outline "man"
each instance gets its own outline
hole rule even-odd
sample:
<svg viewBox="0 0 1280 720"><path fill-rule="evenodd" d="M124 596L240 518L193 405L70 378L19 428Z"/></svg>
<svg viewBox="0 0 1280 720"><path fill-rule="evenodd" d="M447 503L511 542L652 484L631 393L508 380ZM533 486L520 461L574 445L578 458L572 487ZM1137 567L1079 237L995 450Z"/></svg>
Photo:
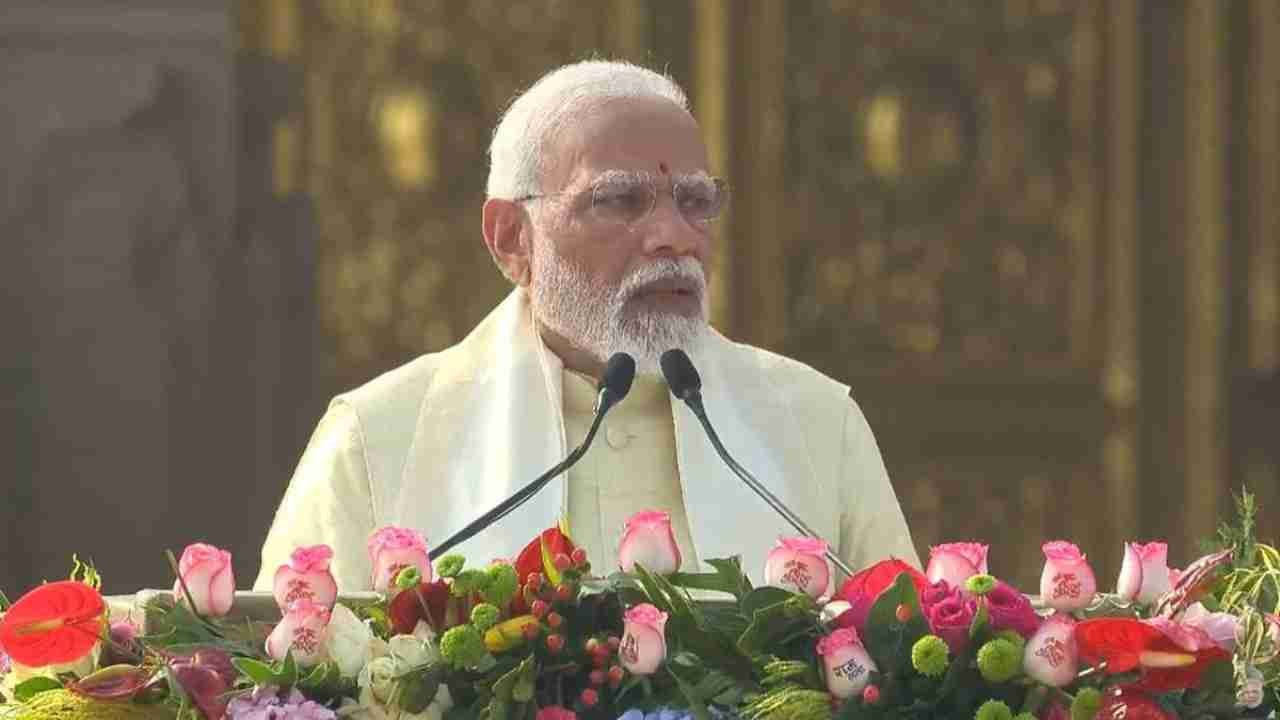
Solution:
<svg viewBox="0 0 1280 720"><path fill-rule="evenodd" d="M725 339L707 326L706 270L712 250L710 227L725 203L726 185L709 174L706 150L684 94L668 77L624 63L586 62L559 68L515 100L495 130L482 228L486 247L515 290L458 345L418 359L334 400L304 454L264 546L258 588L268 588L275 569L297 545L326 542L337 552L332 568L343 591L367 588L371 579L365 539L380 525L408 526L438 543L559 461L585 437L604 360L617 351L633 354L640 372L629 395L607 415L600 435L583 461L520 508L457 549L479 562L513 555L538 532L562 520L602 574L616 567L616 544L627 516L644 509L669 511L685 570L708 559L738 555L757 581L777 537L798 534L724 466L686 406L672 401L658 370L658 357L669 348L686 349L704 378L704 403L728 449L855 568L892 555L920 564L870 429L842 385L799 363Z"/></svg>

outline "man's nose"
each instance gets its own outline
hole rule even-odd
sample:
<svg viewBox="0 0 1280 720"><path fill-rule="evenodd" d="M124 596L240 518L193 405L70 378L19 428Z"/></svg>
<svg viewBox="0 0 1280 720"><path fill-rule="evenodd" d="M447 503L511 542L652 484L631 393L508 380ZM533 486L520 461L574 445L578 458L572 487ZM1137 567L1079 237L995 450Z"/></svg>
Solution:
<svg viewBox="0 0 1280 720"><path fill-rule="evenodd" d="M658 200L644 230L644 252L649 255L663 255L678 256L689 255L702 256L709 237L705 231L695 227L678 211L673 198L668 195Z"/></svg>

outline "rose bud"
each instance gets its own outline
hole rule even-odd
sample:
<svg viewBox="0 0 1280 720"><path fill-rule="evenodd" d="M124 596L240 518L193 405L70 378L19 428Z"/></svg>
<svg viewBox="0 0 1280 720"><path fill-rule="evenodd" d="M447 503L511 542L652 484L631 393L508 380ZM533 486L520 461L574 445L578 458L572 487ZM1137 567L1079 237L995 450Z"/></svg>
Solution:
<svg viewBox="0 0 1280 720"><path fill-rule="evenodd" d="M1117 594L1127 600L1145 604L1149 604L1171 589L1170 573L1167 564L1167 544L1163 542L1144 543L1125 543L1125 548L1122 566L1117 583Z"/></svg>
<svg viewBox="0 0 1280 720"><path fill-rule="evenodd" d="M1023 663L1026 674L1043 684L1061 688L1075 679L1078 662L1074 620L1068 615L1056 613L1046 619L1039 628L1028 640L1024 649Z"/></svg>
<svg viewBox="0 0 1280 720"><path fill-rule="evenodd" d="M306 666L316 665L325 660L323 640L330 617L330 609L303 599L289 605L282 619L273 629L266 642L266 653L275 660L283 660L291 648L295 660L299 665Z"/></svg>
<svg viewBox="0 0 1280 720"><path fill-rule="evenodd" d="M1084 609L1093 601L1097 589L1095 575L1085 556L1076 545L1063 541L1046 542L1042 547L1046 560L1040 582L1040 596L1046 605L1056 610L1066 612Z"/></svg>
<svg viewBox="0 0 1280 720"><path fill-rule="evenodd" d="M619 565L624 572L633 572L638 563L646 570L656 574L669 574L675 572L681 564L681 555L672 530L669 513L658 511L642 511L633 515L627 520L619 546L618 557Z"/></svg>
<svg viewBox="0 0 1280 720"><path fill-rule="evenodd" d="M619 647L619 656L622 666L632 673L638 675L649 675L655 672L666 657L665 625L669 614L660 611L650 603L643 603L627 610L624 614L624 634Z"/></svg>
<svg viewBox="0 0 1280 720"><path fill-rule="evenodd" d="M926 576L929 582L934 583L943 580L953 586L962 588L966 580L971 576L988 572L987 562L988 546L980 543L945 543L931 548L929 561L926 571Z"/></svg>
<svg viewBox="0 0 1280 720"><path fill-rule="evenodd" d="M196 543L185 547L179 562L180 581L175 581L174 590L175 598L182 601L186 600L182 585L186 586L196 613L212 617L221 617L229 613L234 602L235 586L231 553L205 543Z"/></svg>
<svg viewBox="0 0 1280 720"><path fill-rule="evenodd" d="M822 539L803 537L780 538L768 555L765 568L765 584L808 595L815 599L828 593L830 585L830 572L825 555L828 549L827 543Z"/></svg>
<svg viewBox="0 0 1280 720"><path fill-rule="evenodd" d="M415 566L421 575L421 581L429 583L433 578L433 569L429 557L425 538L415 530L391 526L386 526L373 533L368 542L367 549L373 570L373 590L383 592L392 588L396 577L405 567Z"/></svg>
<svg viewBox="0 0 1280 720"><path fill-rule="evenodd" d="M817 654L821 657L828 691L837 698L846 699L861 693L868 685L871 673L876 671L877 667L863 646L856 632L851 628L841 628L818 640L816 647Z"/></svg>
<svg viewBox="0 0 1280 720"><path fill-rule="evenodd" d="M307 599L317 604L332 608L337 598L337 586L329 566L334 553L327 544L296 548L291 555L288 563L279 566L273 578L273 594L279 608L283 611L291 603L301 599Z"/></svg>

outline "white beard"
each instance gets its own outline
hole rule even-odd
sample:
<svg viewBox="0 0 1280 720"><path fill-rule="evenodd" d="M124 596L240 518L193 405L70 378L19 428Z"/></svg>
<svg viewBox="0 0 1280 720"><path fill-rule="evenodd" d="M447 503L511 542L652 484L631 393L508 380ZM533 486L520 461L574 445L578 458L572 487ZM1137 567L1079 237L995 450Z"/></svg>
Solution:
<svg viewBox="0 0 1280 720"><path fill-rule="evenodd" d="M603 363L615 352L626 352L635 359L637 373L661 377L659 358L666 351L676 347L692 353L708 330L708 305L705 276L701 263L692 257L660 258L631 272L616 286L597 285L585 272L556 253L552 243L536 241L532 264L533 281L530 286L530 300L537 319L573 345ZM648 285L656 281L675 278L691 281L698 289L701 311L693 316L654 311L629 301Z"/></svg>

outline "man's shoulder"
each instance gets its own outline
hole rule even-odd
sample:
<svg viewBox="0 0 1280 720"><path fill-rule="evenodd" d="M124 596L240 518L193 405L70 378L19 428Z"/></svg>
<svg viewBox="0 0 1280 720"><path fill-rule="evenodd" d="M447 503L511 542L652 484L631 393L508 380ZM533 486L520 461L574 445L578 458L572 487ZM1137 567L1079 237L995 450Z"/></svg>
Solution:
<svg viewBox="0 0 1280 720"><path fill-rule="evenodd" d="M800 405L816 409L844 412L849 407L850 393L849 386L806 363L780 353L744 343L729 342L730 353L748 373L758 373L760 378L787 396L796 399Z"/></svg>
<svg viewBox="0 0 1280 720"><path fill-rule="evenodd" d="M456 345L439 351L424 354L379 375L359 386L336 396L332 402L348 405L365 425L385 426L385 421L417 416L424 398L433 388L450 377L457 381L454 362L458 349Z"/></svg>

